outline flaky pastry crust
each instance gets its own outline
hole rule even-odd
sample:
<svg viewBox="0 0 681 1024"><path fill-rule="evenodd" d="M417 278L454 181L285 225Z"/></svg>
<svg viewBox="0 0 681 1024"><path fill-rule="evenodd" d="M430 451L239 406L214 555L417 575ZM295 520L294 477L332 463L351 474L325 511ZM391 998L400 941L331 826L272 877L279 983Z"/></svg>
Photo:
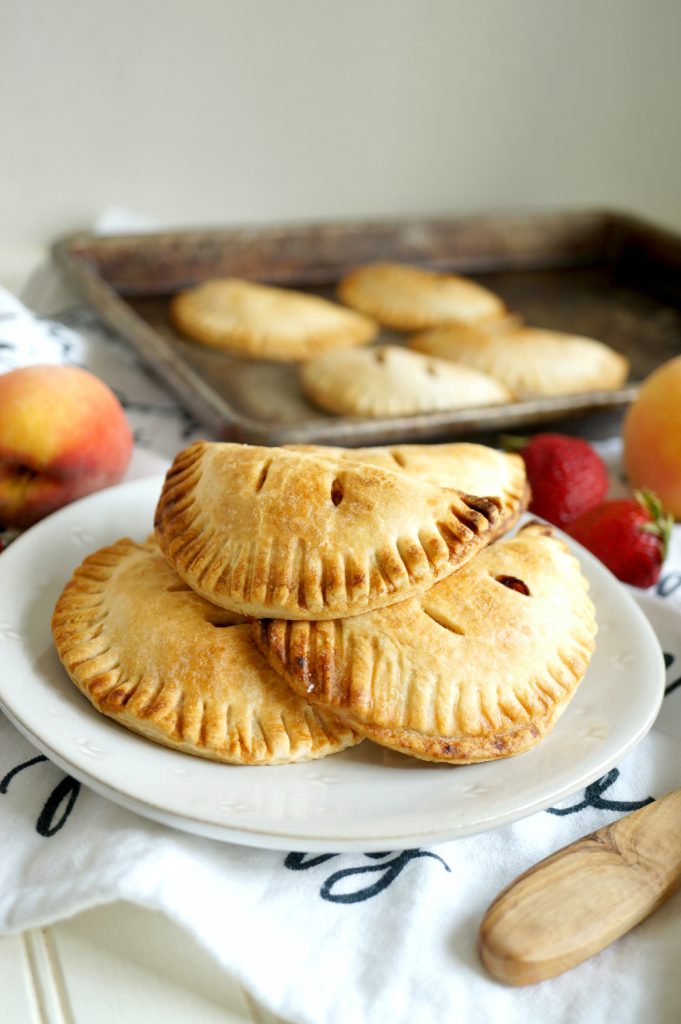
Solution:
<svg viewBox="0 0 681 1024"><path fill-rule="evenodd" d="M589 664L596 630L594 609L578 562L548 526L537 524L524 528L516 538L498 542L424 594L396 605L335 623L265 620L253 624L254 637L269 661L296 692L316 706L336 714L377 743L426 760L457 764L490 760L521 753L549 732L573 695Z"/></svg>
<svg viewBox="0 0 681 1024"><path fill-rule="evenodd" d="M507 330L501 325L489 329L479 325L451 324L418 334L409 341L409 347L415 351L469 365L489 374L501 382L519 399L536 396L553 396L599 390L611 390L622 386L627 377L629 366L627 359L602 342L589 338L531 327L513 325Z"/></svg>
<svg viewBox="0 0 681 1024"><path fill-rule="evenodd" d="M489 375L470 367L423 355L398 345L381 345L360 349L345 349L324 353L307 362L301 369L301 385L306 396L323 410L342 415L372 417L409 415L454 409L487 406L511 401L511 394L502 384Z"/></svg>
<svg viewBox="0 0 681 1024"><path fill-rule="evenodd" d="M177 295L171 300L170 313L173 324L192 339L205 345L255 358L286 362L303 360L334 348L365 344L375 336L379 326L370 318L319 297L290 289L274 287L236 278L210 280Z"/></svg>
<svg viewBox="0 0 681 1024"><path fill-rule="evenodd" d="M316 445L291 444L283 446L288 449L330 456L352 462L361 462L404 473L437 486L451 488L470 494L494 495L499 498L501 515L494 536L501 536L513 526L529 504L530 491L523 459L520 455L501 451L479 444L462 442L458 443L411 445L395 445L388 447L345 448Z"/></svg>
<svg viewBox="0 0 681 1024"><path fill-rule="evenodd" d="M257 649L242 618L210 604L185 586L164 560L155 541L140 544L124 539L89 556L74 574L57 602L52 621L53 637L59 657L74 683L99 711L150 740L201 757L233 764L283 764L323 757L360 741L352 727L301 700L273 671Z"/></svg>
<svg viewBox="0 0 681 1024"><path fill-rule="evenodd" d="M492 320L506 315L506 307L499 297L479 284L461 275L438 272L406 264L387 262L378 262L358 267L343 278L338 286L338 294L341 301L375 319L387 327L400 331L420 330L453 320L471 322Z"/></svg>
<svg viewBox="0 0 681 1024"><path fill-rule="evenodd" d="M491 540L500 518L500 500L461 494L382 468L309 453L244 445L198 442L178 454L166 478L156 510L155 529L163 553L182 579L208 600L247 615L299 619L338 618L399 601L424 590L465 563Z"/></svg>

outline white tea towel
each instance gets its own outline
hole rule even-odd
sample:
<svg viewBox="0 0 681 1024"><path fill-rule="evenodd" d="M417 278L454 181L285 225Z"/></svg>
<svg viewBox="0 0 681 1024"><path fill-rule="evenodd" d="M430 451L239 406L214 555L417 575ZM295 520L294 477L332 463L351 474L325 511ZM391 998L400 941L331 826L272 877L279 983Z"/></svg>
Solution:
<svg viewBox="0 0 681 1024"><path fill-rule="evenodd" d="M391 1021L528 1022L567 1024L615 1019L622 1024L677 1021L681 1007L681 974L675 965L681 942L681 905L677 896L627 937L566 975L527 989L509 989L488 978L476 954L476 933L487 905L514 876L560 847L681 784L681 629L678 648L670 652L669 683L660 718L649 735L607 775L552 809L487 833L430 848L375 854L310 854L264 851L192 837L145 820L106 801L52 765L0 715L1 931L17 931L56 920L96 904L123 898L162 911L181 924L262 1003L287 1021L309 1024L358 1024ZM194 437L206 435L141 365L132 351L83 308L73 308L59 323L35 319L9 295L0 293L0 371L30 362L66 362L88 367L110 384L125 406L136 435L136 472L154 471ZM676 529L673 550L657 590L667 602L681 606L681 528ZM603 446L617 476L618 443Z"/></svg>

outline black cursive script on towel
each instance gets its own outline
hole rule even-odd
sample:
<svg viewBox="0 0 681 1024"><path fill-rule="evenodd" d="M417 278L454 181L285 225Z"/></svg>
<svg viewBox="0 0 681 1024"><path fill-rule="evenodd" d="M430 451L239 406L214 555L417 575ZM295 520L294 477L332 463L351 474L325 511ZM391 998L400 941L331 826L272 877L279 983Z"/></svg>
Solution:
<svg viewBox="0 0 681 1024"><path fill-rule="evenodd" d="M36 831L42 836L47 838L51 837L65 825L72 811L80 792L81 784L70 776L65 776L54 788L45 802L36 822ZM25 770L48 760L44 755L39 755L14 767L0 780L0 795L6 794L9 786L16 775Z"/></svg>
<svg viewBox="0 0 681 1024"><path fill-rule="evenodd" d="M665 696L666 696L678 688L681 684L681 676L666 685L665 692ZM667 670L673 665L676 659L674 655L668 652L664 652L664 656L665 666Z"/></svg>
<svg viewBox="0 0 681 1024"><path fill-rule="evenodd" d="M356 865L338 870L328 875L321 886L319 892L320 897L329 902L346 904L363 902L376 896L389 886L400 874L410 862L418 858L431 858L440 862L447 872L451 870L445 861L434 853L419 849L410 849L395 854L391 852L381 853L371 853L362 855L377 863ZM305 871L321 865L338 856L337 854L308 855L304 853L293 852L288 854L284 862L285 867L294 871ZM338 891L345 880L354 879L368 881L366 876L377 876L370 883L347 889L344 884L343 891Z"/></svg>
<svg viewBox="0 0 681 1024"><path fill-rule="evenodd" d="M617 768L613 768L605 775L586 787L583 799L569 808L548 808L547 812L554 815L563 816L579 812L589 807L601 810L624 812L634 811L654 801L653 796L637 801L623 801L606 799L602 794L610 788L619 777L620 773Z"/></svg>

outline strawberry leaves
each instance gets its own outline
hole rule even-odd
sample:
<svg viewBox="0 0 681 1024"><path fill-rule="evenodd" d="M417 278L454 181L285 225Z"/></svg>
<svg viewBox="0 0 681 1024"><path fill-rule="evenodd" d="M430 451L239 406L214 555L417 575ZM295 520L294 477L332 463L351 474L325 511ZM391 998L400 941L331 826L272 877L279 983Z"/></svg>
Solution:
<svg viewBox="0 0 681 1024"><path fill-rule="evenodd" d="M633 491L634 497L650 516L650 522L641 523L640 530L655 535L660 539L662 560L666 558L669 548L674 520L672 516L666 514L659 498L651 491L644 489Z"/></svg>

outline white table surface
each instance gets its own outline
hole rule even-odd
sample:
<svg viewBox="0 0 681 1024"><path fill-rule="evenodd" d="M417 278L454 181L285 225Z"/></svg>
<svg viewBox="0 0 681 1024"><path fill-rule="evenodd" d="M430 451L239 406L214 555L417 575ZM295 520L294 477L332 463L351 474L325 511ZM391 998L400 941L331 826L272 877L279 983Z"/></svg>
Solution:
<svg viewBox="0 0 681 1024"><path fill-rule="evenodd" d="M186 932L159 913L119 902L90 910L55 925L0 938L0 1019L3 1024L135 1024L276 1024L284 1023L260 1006L203 951Z"/></svg>

